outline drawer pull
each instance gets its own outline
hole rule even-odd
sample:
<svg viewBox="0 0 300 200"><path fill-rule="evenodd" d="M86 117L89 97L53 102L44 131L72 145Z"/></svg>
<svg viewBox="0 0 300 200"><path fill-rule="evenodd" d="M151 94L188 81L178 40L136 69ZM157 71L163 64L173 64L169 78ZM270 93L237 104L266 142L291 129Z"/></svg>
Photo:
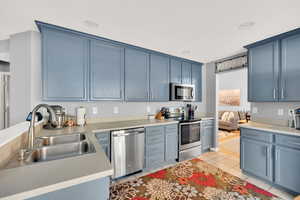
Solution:
<svg viewBox="0 0 300 200"><path fill-rule="evenodd" d="M300 146L300 143L288 141L286 141L286 144L289 145L290 144L291 145L295 145Z"/></svg>

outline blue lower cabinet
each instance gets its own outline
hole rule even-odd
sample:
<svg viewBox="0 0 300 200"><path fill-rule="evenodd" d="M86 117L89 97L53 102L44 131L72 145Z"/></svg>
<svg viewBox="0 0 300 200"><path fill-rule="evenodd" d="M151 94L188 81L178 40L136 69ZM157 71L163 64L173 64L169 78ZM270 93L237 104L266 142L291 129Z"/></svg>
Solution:
<svg viewBox="0 0 300 200"><path fill-rule="evenodd" d="M102 148L109 160L110 160L110 149L111 151L110 144L110 132L101 132L99 133L95 133L95 135L98 141Z"/></svg>
<svg viewBox="0 0 300 200"><path fill-rule="evenodd" d="M51 192L31 198L27 199L28 200L81 200L108 200L109 198L109 193L110 179L109 177L106 177L99 179L80 184L66 188Z"/></svg>
<svg viewBox="0 0 300 200"><path fill-rule="evenodd" d="M208 150L213 146L214 132L214 125L210 123L208 124L202 123L201 126L201 138L202 152L210 151ZM212 119L211 121L213 121Z"/></svg>
<svg viewBox="0 0 300 200"><path fill-rule="evenodd" d="M145 168L148 169L153 169L159 167L164 161L164 145L165 141L164 136L164 127L162 126L156 126L154 127L147 127L145 133L146 135L145 140Z"/></svg>
<svg viewBox="0 0 300 200"><path fill-rule="evenodd" d="M275 182L276 184L293 191L299 193L300 193L300 179L299 175L300 163L300 150L298 149L292 149L292 148L276 146L275 149Z"/></svg>
<svg viewBox="0 0 300 200"><path fill-rule="evenodd" d="M145 166L146 170L158 168L163 166L169 163L171 163L175 162L178 156L178 130L177 125L168 125L166 126L158 126L148 127L146 128L145 147Z"/></svg>
<svg viewBox="0 0 300 200"><path fill-rule="evenodd" d="M165 161L168 162L175 162L175 161L178 157L178 126L176 125L165 126Z"/></svg>
<svg viewBox="0 0 300 200"><path fill-rule="evenodd" d="M271 181L273 180L273 172L272 151L272 144L270 144L253 140L245 138L241 138L241 150L240 154L241 158L240 163L241 161L241 169L244 171L266 180Z"/></svg>

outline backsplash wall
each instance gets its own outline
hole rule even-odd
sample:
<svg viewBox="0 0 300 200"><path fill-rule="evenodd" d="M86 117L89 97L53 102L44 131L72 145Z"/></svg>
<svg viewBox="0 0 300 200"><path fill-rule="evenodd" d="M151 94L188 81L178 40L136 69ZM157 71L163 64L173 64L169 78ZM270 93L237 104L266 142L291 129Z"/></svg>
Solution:
<svg viewBox="0 0 300 200"><path fill-rule="evenodd" d="M162 107L167 106L183 106L187 103L181 102L114 102L111 101L107 102L42 102L53 105L57 104L62 106L66 109L66 113L69 115L75 116L75 111L77 107L82 106L86 107L87 113L87 118L116 118L116 119L129 117L139 117L137 118L147 117L148 114L156 114ZM201 115L205 114L206 109L205 108L205 103L191 103L195 105L198 105L198 109L196 115ZM99 114L93 114L93 107L97 108ZM114 109L118 109L118 113L114 113ZM150 112L148 112L147 108L150 108Z"/></svg>
<svg viewBox="0 0 300 200"><path fill-rule="evenodd" d="M262 103L251 103L251 112L252 110L251 119L253 121L283 126L287 126L288 124L288 119L289 115L288 113L289 109L294 109L300 107L300 102L266 102ZM283 109L283 115L278 115L278 109ZM257 113L253 113L254 109L257 108Z"/></svg>

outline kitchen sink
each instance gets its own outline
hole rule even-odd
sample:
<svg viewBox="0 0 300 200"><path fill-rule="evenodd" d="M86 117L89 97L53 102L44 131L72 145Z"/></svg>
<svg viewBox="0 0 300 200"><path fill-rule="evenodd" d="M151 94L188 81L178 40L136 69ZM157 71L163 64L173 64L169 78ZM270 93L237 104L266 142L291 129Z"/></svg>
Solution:
<svg viewBox="0 0 300 200"><path fill-rule="evenodd" d="M38 140L39 140L41 145L44 146L48 146L61 144L72 143L84 141L86 139L86 135L82 133L78 133L74 134L59 135L51 136L47 136L39 137Z"/></svg>
<svg viewBox="0 0 300 200"><path fill-rule="evenodd" d="M66 143L62 145L48 146L46 146L34 149L29 155L26 160L27 163L33 163L47 161L61 159L76 156L82 155L95 152L95 150L94 145L87 141L80 141L82 142L70 143Z"/></svg>

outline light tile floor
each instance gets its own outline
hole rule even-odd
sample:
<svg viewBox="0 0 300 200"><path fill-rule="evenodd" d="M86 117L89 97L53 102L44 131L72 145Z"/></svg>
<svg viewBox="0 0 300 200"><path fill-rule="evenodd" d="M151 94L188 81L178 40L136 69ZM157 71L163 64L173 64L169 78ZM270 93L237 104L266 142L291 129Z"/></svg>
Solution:
<svg viewBox="0 0 300 200"><path fill-rule="evenodd" d="M259 187L276 195L286 200L289 200L295 198L290 194L280 190L277 188L273 187L269 184L263 181L257 179L253 177L248 176L242 173L240 169L240 162L238 158L235 155L229 154L222 152L207 152L209 153L205 153L198 158L200 158L208 163L209 163L231 174L249 182Z"/></svg>

